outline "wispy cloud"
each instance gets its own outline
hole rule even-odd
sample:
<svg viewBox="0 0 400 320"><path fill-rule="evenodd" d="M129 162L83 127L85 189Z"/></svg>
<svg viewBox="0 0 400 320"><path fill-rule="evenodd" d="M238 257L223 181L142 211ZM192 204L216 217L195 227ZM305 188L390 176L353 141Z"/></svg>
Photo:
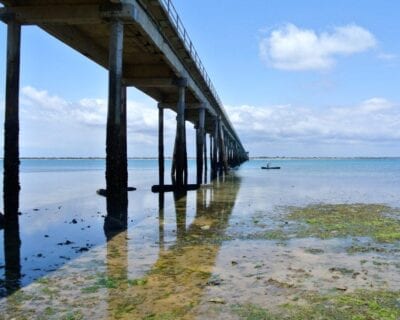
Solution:
<svg viewBox="0 0 400 320"><path fill-rule="evenodd" d="M259 45L259 51L261 59L269 65L277 69L301 71L302 70L315 70L328 69L335 65L336 60L338 56L349 55L366 51L376 46L377 42L374 35L369 31L357 25L353 24L334 28L329 32L318 33L311 29L302 29L293 24L287 24L279 28L271 31L268 36L261 39Z"/></svg>
<svg viewBox="0 0 400 320"><path fill-rule="evenodd" d="M398 57L398 55L390 53L379 53L377 57L382 60L388 61L392 61L397 59Z"/></svg>

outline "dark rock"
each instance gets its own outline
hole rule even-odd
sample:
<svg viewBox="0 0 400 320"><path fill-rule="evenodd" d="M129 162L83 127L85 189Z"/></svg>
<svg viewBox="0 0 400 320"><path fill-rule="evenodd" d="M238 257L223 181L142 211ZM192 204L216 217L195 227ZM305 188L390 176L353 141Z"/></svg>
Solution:
<svg viewBox="0 0 400 320"><path fill-rule="evenodd" d="M48 238L50 236L46 234L46 235L43 236L46 238Z"/></svg>
<svg viewBox="0 0 400 320"><path fill-rule="evenodd" d="M210 279L206 284L208 286L218 286L222 284L223 280L219 278L212 278L214 279Z"/></svg>
<svg viewBox="0 0 400 320"><path fill-rule="evenodd" d="M69 240L64 241L66 242L57 243L57 245L63 246L64 245L70 245L74 243L75 242L73 242Z"/></svg>
<svg viewBox="0 0 400 320"><path fill-rule="evenodd" d="M79 252L86 252L90 250L86 247L81 247L81 248L76 251Z"/></svg>
<svg viewBox="0 0 400 320"><path fill-rule="evenodd" d="M105 197L107 196L107 191L104 189L99 189L95 192L99 195Z"/></svg>
<svg viewBox="0 0 400 320"><path fill-rule="evenodd" d="M70 222L73 224L77 224L78 223L76 219L74 219Z"/></svg>
<svg viewBox="0 0 400 320"><path fill-rule="evenodd" d="M33 211L39 211L39 209L38 208L34 208Z"/></svg>
<svg viewBox="0 0 400 320"><path fill-rule="evenodd" d="M44 254L40 253L36 255L38 256L36 257L40 257L39 258L44 256L42 255Z"/></svg>

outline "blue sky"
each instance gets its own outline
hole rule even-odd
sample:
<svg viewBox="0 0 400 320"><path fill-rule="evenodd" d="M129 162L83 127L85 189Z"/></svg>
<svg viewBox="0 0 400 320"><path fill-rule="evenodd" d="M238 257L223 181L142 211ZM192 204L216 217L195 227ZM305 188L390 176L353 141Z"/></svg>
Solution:
<svg viewBox="0 0 400 320"><path fill-rule="evenodd" d="M400 156L400 151L400 40L400 21L398 17L400 2L393 0L384 1L374 0L336 1L304 0L300 1L284 0L174 0L175 5L240 136L251 155L312 156ZM35 27L24 27L22 43L21 96L21 156L104 156L107 75L106 71ZM129 89L129 156L156 156L157 122L156 102L134 89ZM5 87L5 60L6 26L0 24L0 89ZM171 152L174 129L174 114L167 113L167 153ZM189 153L194 155L192 125L187 125ZM4 88L0 92L1 109L4 108Z"/></svg>

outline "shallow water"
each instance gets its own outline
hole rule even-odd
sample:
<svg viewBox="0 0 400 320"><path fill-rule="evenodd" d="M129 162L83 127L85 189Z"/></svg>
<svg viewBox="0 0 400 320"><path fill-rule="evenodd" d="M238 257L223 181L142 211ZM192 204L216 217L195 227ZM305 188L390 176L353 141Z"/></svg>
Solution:
<svg viewBox="0 0 400 320"><path fill-rule="evenodd" d="M358 203L383 204L396 208L400 207L400 159L347 160L274 160L271 164L281 166L282 170L259 170L266 161L253 160L210 185L178 199L168 192L163 200L156 194L151 193L150 188L158 179L156 160L130 160L129 181L138 190L129 194L128 230L113 235L104 231L105 199L95 194L95 190L104 186L104 160L23 160L21 167L20 236L22 241L20 290L7 290L4 280L4 252L0 252L0 311L0 318L69 318L186 319L236 319L241 317L234 311L233 305L252 303L272 310L289 301L297 301L304 291L324 294L336 290L350 292L360 289L400 291L399 267L400 263L399 242L382 246L382 251L348 254L346 247L368 240L351 238L322 240L310 238L285 241L260 239L257 235L272 228L285 228L285 214L290 206L302 207L317 203L344 204ZM194 174L195 164L190 160L189 171ZM159 208L162 200L164 209Z"/></svg>

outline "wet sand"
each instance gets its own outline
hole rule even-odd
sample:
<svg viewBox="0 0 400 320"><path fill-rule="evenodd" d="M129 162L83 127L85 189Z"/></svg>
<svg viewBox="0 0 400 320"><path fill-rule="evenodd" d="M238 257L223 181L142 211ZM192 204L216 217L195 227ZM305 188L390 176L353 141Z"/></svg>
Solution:
<svg viewBox="0 0 400 320"><path fill-rule="evenodd" d="M114 234L104 233L105 200L89 192L94 184L102 181L102 173L91 173L90 188L83 187L80 191L56 202L37 200L35 206L24 206L20 217L22 245L21 250L22 278L15 289L7 291L3 276L1 286L0 319L286 319L336 319L351 319L356 313L362 319L397 319L400 315L400 242L395 236L392 241L381 242L367 235L332 233L330 237L314 236L299 232L308 223L289 216L291 212L313 206L318 207L343 205L346 210L353 210L355 204L363 203L367 207L384 205L393 210L390 215L395 233L400 218L396 196L400 187L386 176L373 186L365 185L366 181L376 177L366 177L349 185L346 181L333 179L326 185L326 176L305 180L301 175L276 173L261 177L258 172L244 170L233 172L223 180L215 181L212 187L203 188L178 199L171 194L165 194L163 211L159 207L159 196L150 192L146 187L154 178L154 172L145 172L137 185L138 190L129 194L128 230ZM64 187L69 190L74 190L71 177L71 184Z"/></svg>

